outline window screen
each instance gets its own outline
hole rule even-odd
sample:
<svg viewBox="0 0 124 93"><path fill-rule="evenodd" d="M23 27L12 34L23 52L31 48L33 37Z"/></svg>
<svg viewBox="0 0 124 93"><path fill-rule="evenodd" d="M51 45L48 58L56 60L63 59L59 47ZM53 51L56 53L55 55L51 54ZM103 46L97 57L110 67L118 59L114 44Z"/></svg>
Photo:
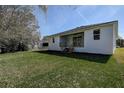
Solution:
<svg viewBox="0 0 124 93"><path fill-rule="evenodd" d="M46 47L48 46L48 43L43 43L43 46Z"/></svg>
<svg viewBox="0 0 124 93"><path fill-rule="evenodd" d="M98 30L94 30L93 33L94 40L100 40L100 29L96 29Z"/></svg>

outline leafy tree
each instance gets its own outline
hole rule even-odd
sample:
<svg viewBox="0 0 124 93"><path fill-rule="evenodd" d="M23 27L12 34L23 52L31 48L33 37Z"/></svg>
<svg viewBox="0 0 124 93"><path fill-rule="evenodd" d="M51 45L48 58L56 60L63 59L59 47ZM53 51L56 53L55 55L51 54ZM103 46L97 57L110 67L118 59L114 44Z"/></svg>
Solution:
<svg viewBox="0 0 124 93"><path fill-rule="evenodd" d="M34 10L33 6L0 6L0 47L3 52L10 52L23 50L27 50L29 45L34 46L35 42L39 43L39 38L40 38L39 34L37 30L38 29L38 25L34 14L33 13L33 8Z"/></svg>

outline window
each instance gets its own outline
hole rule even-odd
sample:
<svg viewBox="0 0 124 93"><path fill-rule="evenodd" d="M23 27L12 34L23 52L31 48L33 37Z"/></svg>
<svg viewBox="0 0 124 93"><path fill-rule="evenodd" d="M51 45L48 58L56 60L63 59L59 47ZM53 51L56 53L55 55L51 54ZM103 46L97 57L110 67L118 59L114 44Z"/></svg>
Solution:
<svg viewBox="0 0 124 93"><path fill-rule="evenodd" d="M52 42L55 43L55 40L53 36Z"/></svg>
<svg viewBox="0 0 124 93"><path fill-rule="evenodd" d="M69 38L66 38L70 36L61 36L60 39L60 47L67 47L68 39Z"/></svg>
<svg viewBox="0 0 124 93"><path fill-rule="evenodd" d="M76 47L84 47L84 33L80 33L78 37L78 35L75 37L73 37L73 46Z"/></svg>
<svg viewBox="0 0 124 93"><path fill-rule="evenodd" d="M93 31L94 40L100 40L100 29L98 29L96 30Z"/></svg>
<svg viewBox="0 0 124 93"><path fill-rule="evenodd" d="M48 45L48 43L43 43L42 46L47 47Z"/></svg>

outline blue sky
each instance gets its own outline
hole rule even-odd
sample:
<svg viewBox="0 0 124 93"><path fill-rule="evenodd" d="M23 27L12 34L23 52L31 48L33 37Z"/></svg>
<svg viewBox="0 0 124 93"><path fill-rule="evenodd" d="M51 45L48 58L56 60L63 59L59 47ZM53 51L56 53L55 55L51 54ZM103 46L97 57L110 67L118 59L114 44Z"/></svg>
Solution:
<svg viewBox="0 0 124 93"><path fill-rule="evenodd" d="M98 23L111 21L116 20L120 21L119 22L119 35L124 38L124 6L116 6L118 5L112 6L107 6L89 5L85 5L81 6L48 6L48 10L46 16L37 6L34 12L38 21L40 27L39 29L42 36L50 35L53 34L61 32L77 27L85 25L93 24Z"/></svg>

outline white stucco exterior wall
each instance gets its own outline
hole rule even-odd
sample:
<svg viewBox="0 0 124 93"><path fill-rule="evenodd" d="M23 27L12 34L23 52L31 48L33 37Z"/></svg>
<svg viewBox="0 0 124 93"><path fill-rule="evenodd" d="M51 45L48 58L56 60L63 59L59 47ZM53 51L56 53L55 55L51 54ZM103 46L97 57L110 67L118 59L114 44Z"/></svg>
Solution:
<svg viewBox="0 0 124 93"><path fill-rule="evenodd" d="M60 44L60 37L58 36L54 36L56 37L52 37L49 39L49 45L48 50L52 50L61 51L61 48L59 44ZM53 38L54 38L55 42L53 44Z"/></svg>
<svg viewBox="0 0 124 93"><path fill-rule="evenodd" d="M91 53L106 54L113 54L115 49L116 49L116 43L117 31L118 27L117 29L117 23L113 23L113 24L100 27L97 27L83 31L84 33L84 47L76 47L74 48L74 52L84 52ZM61 36L58 35L54 36L55 42L54 44L51 36L49 39L49 45L48 50L52 50L61 51L60 42L60 37ZM100 29L100 40L94 40L93 31L94 30L96 29Z"/></svg>
<svg viewBox="0 0 124 93"><path fill-rule="evenodd" d="M115 52L116 46L116 41L118 38L118 22L115 22L113 25L113 54Z"/></svg>
<svg viewBox="0 0 124 93"><path fill-rule="evenodd" d="M79 47L75 48L75 52L85 52L92 53L107 54L112 54L113 52L112 48L113 50L113 43L112 45L113 39L113 33L112 28L113 30L112 26L108 26L108 27L97 28L100 29L100 40L94 40L93 34L93 30L96 30L94 29L88 30L84 32L84 47L82 48L83 47Z"/></svg>

